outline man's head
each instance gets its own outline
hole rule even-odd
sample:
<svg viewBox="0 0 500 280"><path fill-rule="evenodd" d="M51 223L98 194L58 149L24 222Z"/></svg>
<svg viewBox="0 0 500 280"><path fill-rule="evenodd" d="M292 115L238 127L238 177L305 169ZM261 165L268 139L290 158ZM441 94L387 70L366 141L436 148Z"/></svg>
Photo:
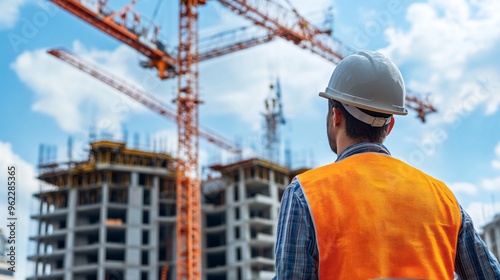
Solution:
<svg viewBox="0 0 500 280"><path fill-rule="evenodd" d="M336 154L338 150L339 141L352 143L367 142L382 143L385 137L390 131L394 123L393 115L406 115L407 111L404 107L406 93L403 78L397 67L388 59L379 53L367 51L361 51L347 57L338 64L333 73L328 86L320 95L328 99L327 131L330 146Z"/></svg>

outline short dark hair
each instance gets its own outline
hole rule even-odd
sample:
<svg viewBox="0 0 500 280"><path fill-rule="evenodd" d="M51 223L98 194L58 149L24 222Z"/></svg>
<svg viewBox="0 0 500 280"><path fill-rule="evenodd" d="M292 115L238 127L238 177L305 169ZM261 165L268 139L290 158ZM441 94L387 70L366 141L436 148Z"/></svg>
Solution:
<svg viewBox="0 0 500 280"><path fill-rule="evenodd" d="M329 112L334 108L340 110L345 119L346 127L346 132L347 136L353 139L358 140L368 139L370 142L379 143L383 142L387 134L389 124L385 125L381 127L374 127L359 120L353 117L344 107L341 103L332 99L328 99L330 100ZM373 117L382 117L387 118L391 116L391 115L374 112L359 108L357 108Z"/></svg>

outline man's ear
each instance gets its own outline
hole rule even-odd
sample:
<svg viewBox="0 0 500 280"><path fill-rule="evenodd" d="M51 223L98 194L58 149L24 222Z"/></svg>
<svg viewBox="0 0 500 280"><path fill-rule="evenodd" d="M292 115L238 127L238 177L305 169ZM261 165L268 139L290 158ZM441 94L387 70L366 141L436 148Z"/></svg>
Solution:
<svg viewBox="0 0 500 280"><path fill-rule="evenodd" d="M333 112L334 113L332 117L333 117L333 122L332 122L334 126L335 127L340 125L343 118L342 112L338 109L336 108L332 108Z"/></svg>
<svg viewBox="0 0 500 280"><path fill-rule="evenodd" d="M389 124L389 125L386 135L387 136L389 135L392 130L392 127L393 129L395 123L395 119L393 115Z"/></svg>

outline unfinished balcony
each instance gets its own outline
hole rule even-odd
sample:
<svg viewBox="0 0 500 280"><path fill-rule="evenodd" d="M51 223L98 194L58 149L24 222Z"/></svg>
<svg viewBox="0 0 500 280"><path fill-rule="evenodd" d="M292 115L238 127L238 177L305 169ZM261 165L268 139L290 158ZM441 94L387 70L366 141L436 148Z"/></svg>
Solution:
<svg viewBox="0 0 500 280"><path fill-rule="evenodd" d="M275 241L275 237L272 233L272 226L262 225L251 225L250 228L250 239L249 244L252 245L256 245L263 246L265 245L269 246L273 246Z"/></svg>
<svg viewBox="0 0 500 280"><path fill-rule="evenodd" d="M176 221L176 206L175 202L162 202L158 203L158 221L163 224L174 224Z"/></svg>
<svg viewBox="0 0 500 280"><path fill-rule="evenodd" d="M128 200L128 196L129 192L127 187L118 187L114 186L109 188L109 196L108 201L111 207L112 206L118 206L122 205L123 206L127 206Z"/></svg>
<svg viewBox="0 0 500 280"><path fill-rule="evenodd" d="M97 250L99 246L99 231L96 231L92 232L81 232L75 233L74 241L74 245L75 249L82 250Z"/></svg>
<svg viewBox="0 0 500 280"><path fill-rule="evenodd" d="M207 233L206 236L206 252L217 252L224 251L226 248L226 232L224 231L220 231L218 232Z"/></svg>
<svg viewBox="0 0 500 280"><path fill-rule="evenodd" d="M126 227L124 226L107 226L106 231L106 244L124 247L126 243Z"/></svg>
<svg viewBox="0 0 500 280"><path fill-rule="evenodd" d="M256 203L258 202L249 204L249 220L247 221L254 223L271 224L271 225L275 223L276 222L271 219L271 209L272 209L271 205L270 205L266 203Z"/></svg>
<svg viewBox="0 0 500 280"><path fill-rule="evenodd" d="M214 275L222 275L222 271L225 274L227 268L226 265L227 265L226 258L226 252L224 249L223 251L215 252L207 252L206 269L207 276L210 275L214 278Z"/></svg>
<svg viewBox="0 0 500 280"><path fill-rule="evenodd" d="M82 248L74 253L74 257L73 264L74 267L78 267L82 270L84 270L94 266L98 266L98 250L93 248Z"/></svg>
<svg viewBox="0 0 500 280"><path fill-rule="evenodd" d="M274 250L273 246L263 245L252 245L251 248L251 256L250 263L254 266L268 266L268 268L274 268ZM272 272L272 269L268 269L266 270L271 270Z"/></svg>
<svg viewBox="0 0 500 280"><path fill-rule="evenodd" d="M76 217L75 226L78 227L86 226L91 225L98 225L100 221L100 207L95 207L91 208L79 209L76 213Z"/></svg>
<svg viewBox="0 0 500 280"><path fill-rule="evenodd" d="M59 249L55 249L55 250L47 248L47 250L38 254L29 256L28 259L29 260L33 261L37 260L41 262L49 264L54 264L50 267L53 269L63 269L63 262L64 258L65 250Z"/></svg>
<svg viewBox="0 0 500 280"><path fill-rule="evenodd" d="M222 212L206 214L205 221L205 232L213 232L224 231L226 228L226 212L224 211Z"/></svg>
<svg viewBox="0 0 500 280"><path fill-rule="evenodd" d="M210 212L221 211L225 209L227 201L225 189L220 189L215 191L205 192L203 194L203 209Z"/></svg>
<svg viewBox="0 0 500 280"><path fill-rule="evenodd" d="M245 185L249 188L257 188L255 189L269 188L270 182L269 177L270 179L270 173L269 169L264 167L258 166L251 166L245 168ZM247 197L249 197L248 194Z"/></svg>
<svg viewBox="0 0 500 280"><path fill-rule="evenodd" d="M52 245L56 250L63 249L66 247L65 240L66 242L66 237L65 232L59 232L55 234L49 234L41 236L36 236L30 237L30 240L35 241L39 244L40 247L45 245L46 244Z"/></svg>
<svg viewBox="0 0 500 280"><path fill-rule="evenodd" d="M62 269L53 269L52 265L46 263L45 267L45 271L39 271L38 275L27 278L25 279L30 280L63 280L64 278L64 270ZM0 278L0 279L4 279L2 278Z"/></svg>
<svg viewBox="0 0 500 280"><path fill-rule="evenodd" d="M75 273L74 272L73 276L72 280L94 280L98 278L97 275L97 271L81 271L83 272Z"/></svg>
<svg viewBox="0 0 500 280"><path fill-rule="evenodd" d="M257 264L256 265L252 265L251 269L252 277L251 279L256 280L266 280L271 279L275 276L274 267L274 266L266 264L267 265Z"/></svg>

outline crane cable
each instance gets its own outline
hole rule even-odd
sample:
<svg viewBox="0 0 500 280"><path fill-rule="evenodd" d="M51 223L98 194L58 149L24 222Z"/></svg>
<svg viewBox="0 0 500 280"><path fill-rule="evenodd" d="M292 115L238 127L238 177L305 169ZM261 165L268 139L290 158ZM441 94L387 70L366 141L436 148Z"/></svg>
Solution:
<svg viewBox="0 0 500 280"><path fill-rule="evenodd" d="M158 14L158 12L160 8L163 1L161 0L157 0L153 13L152 18L153 23L155 19Z"/></svg>

